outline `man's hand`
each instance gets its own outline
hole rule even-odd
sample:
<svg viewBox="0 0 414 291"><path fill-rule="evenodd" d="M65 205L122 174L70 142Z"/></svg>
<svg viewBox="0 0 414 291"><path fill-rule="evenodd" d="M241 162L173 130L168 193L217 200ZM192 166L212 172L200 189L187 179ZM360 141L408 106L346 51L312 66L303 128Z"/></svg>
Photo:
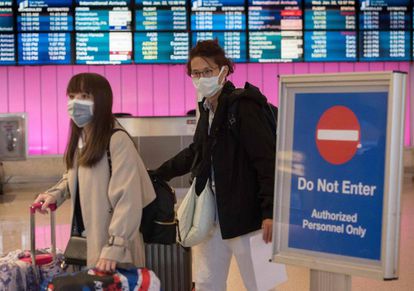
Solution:
<svg viewBox="0 0 414 291"><path fill-rule="evenodd" d="M272 236L273 224L273 220L271 219L265 219L262 221L263 239L266 242L264 243L268 243L272 241Z"/></svg>

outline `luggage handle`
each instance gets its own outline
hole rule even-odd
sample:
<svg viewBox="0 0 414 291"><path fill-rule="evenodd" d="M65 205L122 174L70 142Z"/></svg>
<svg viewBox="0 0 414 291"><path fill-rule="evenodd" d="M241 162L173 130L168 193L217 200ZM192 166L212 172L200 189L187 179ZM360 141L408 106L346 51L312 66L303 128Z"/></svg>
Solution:
<svg viewBox="0 0 414 291"><path fill-rule="evenodd" d="M43 207L43 202L38 202L32 204L29 209L30 211L30 231L31 247L30 251L31 255L31 260L34 267L36 264L36 259L35 252L36 248L35 241L35 214L37 209L41 209L42 205ZM56 203L52 203L47 206L50 210L50 216L51 238L52 252L53 260L54 260L56 256L56 233L55 216L55 212L57 208L57 204Z"/></svg>

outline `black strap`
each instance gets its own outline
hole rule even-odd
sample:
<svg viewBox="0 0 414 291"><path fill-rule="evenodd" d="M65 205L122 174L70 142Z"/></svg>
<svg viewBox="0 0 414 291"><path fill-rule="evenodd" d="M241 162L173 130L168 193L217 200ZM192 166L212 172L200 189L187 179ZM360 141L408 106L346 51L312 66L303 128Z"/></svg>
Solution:
<svg viewBox="0 0 414 291"><path fill-rule="evenodd" d="M77 188L76 192L75 203L74 214L72 224L72 235L76 234L77 235L81 236L83 232L85 229L83 220L81 207L80 202L79 180L79 176L78 174L77 181Z"/></svg>

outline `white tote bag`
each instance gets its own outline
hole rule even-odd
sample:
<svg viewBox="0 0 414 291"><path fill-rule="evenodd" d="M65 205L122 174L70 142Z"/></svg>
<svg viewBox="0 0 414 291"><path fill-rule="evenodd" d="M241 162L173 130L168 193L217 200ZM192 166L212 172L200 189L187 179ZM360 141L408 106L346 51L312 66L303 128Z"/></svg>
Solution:
<svg viewBox="0 0 414 291"><path fill-rule="evenodd" d="M205 240L213 226L215 214L215 200L208 181L203 191L198 197L195 191L196 178L194 179L190 188L179 207L177 211L178 224L179 228L179 237L178 241L185 247L191 247L200 243Z"/></svg>

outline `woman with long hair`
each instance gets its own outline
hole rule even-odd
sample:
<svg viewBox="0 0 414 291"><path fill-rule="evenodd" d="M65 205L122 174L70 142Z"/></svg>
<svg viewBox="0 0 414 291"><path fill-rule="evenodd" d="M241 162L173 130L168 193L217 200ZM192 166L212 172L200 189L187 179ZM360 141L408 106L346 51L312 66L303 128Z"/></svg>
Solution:
<svg viewBox="0 0 414 291"><path fill-rule="evenodd" d="M43 202L42 211L43 213L50 203L57 203L58 208L66 198L71 198L73 209L73 226L72 233L86 237L87 243L87 266L96 268L102 271L114 271L117 266L124 264L132 264L136 266L144 266L145 262L143 239L139 229L143 207L149 204L155 197L154 190L143 163L132 141L124 130L115 130L121 126L117 123L112 113L113 96L111 87L108 81L100 75L92 73L81 73L72 77L67 87L68 105L68 113L71 119L70 124L70 134L64 158L66 166L66 172L57 184L45 192L38 195L35 202Z"/></svg>

